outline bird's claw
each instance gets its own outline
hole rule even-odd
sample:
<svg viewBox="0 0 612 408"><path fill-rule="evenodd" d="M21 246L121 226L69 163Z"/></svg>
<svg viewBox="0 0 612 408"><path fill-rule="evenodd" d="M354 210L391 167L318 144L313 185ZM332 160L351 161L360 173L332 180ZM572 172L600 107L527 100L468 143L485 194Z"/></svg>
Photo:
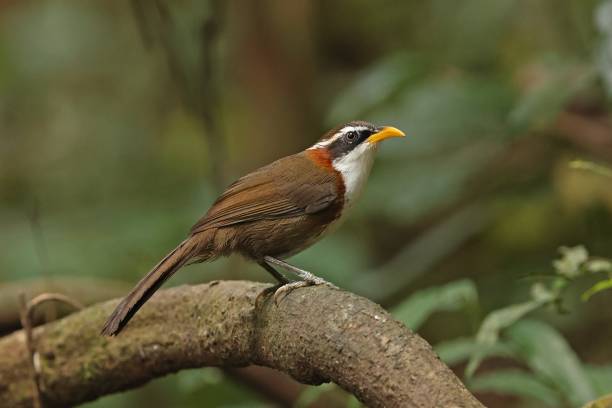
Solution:
<svg viewBox="0 0 612 408"><path fill-rule="evenodd" d="M294 290L298 288L310 286L322 285L326 285L333 289L339 289L338 287L331 283L321 278L317 277L310 278L312 279L291 282L283 285L277 288L274 293L273 298L276 306L278 306L283 299L290 293Z"/></svg>
<svg viewBox="0 0 612 408"><path fill-rule="evenodd" d="M267 296L272 293L274 293L282 287L288 284L289 283L278 283L276 284L268 287L262 290L257 296L255 300L255 308L259 308L260 303L261 299L265 298Z"/></svg>

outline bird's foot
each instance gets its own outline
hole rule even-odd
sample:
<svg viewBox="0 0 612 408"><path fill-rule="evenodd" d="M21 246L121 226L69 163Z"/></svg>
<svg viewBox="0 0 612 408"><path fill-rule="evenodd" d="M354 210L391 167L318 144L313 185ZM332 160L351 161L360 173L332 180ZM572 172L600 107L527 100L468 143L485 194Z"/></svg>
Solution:
<svg viewBox="0 0 612 408"><path fill-rule="evenodd" d="M281 282L280 287L270 287L265 290L260 295L269 293L274 290L273 298L277 307L282 299L295 289L308 286L321 285L326 285L334 289L338 289L338 287L315 275L305 270L298 268L279 259L269 256L265 256L260 264L267 270L280 280L278 277L279 276L286 280L286 278L274 270L270 264L279 266L295 274L301 278L301 281L289 282Z"/></svg>
<svg viewBox="0 0 612 408"><path fill-rule="evenodd" d="M338 287L327 281L323 279L313 275L305 279L300 281L292 282L282 285L275 290L274 293L273 298L276 306L280 305L279 304L289 293L298 288L310 286L321 285L326 285L334 289L339 289ZM272 290L275 287L270 287L272 288L267 288Z"/></svg>
<svg viewBox="0 0 612 408"><path fill-rule="evenodd" d="M278 283L274 285L268 287L262 290L257 296L255 300L255 308L258 309L261 301L270 294L274 293L282 287L291 283L289 282L285 283Z"/></svg>

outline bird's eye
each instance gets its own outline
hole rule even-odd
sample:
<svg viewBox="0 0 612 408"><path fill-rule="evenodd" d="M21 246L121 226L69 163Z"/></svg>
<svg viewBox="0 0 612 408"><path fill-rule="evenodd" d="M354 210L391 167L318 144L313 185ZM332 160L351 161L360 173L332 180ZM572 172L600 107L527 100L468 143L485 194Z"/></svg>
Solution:
<svg viewBox="0 0 612 408"><path fill-rule="evenodd" d="M347 132L344 136L345 141L350 143L357 139L357 132L353 131L349 131L351 132Z"/></svg>

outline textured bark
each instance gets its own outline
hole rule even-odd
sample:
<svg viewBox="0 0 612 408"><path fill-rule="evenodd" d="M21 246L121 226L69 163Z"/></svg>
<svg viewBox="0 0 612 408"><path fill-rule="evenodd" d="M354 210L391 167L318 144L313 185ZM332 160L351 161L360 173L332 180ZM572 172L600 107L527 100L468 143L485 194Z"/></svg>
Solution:
<svg viewBox="0 0 612 408"><path fill-rule="evenodd" d="M116 339L99 336L100 327L118 301L111 301L90 307L56 322L35 329L36 363L40 374L43 399L50 406L74 405L110 393L135 387L157 377L183 369L207 366L244 366L252 364L268 366L288 373L301 382L313 385L332 380L371 407L478 407L482 406L438 358L427 343L374 303L350 293L322 286L297 289L276 306L269 298L254 309L255 296L264 288L263 284L233 281L181 287L159 291ZM0 338L0 406L25 407L32 405L31 376L23 331Z"/></svg>

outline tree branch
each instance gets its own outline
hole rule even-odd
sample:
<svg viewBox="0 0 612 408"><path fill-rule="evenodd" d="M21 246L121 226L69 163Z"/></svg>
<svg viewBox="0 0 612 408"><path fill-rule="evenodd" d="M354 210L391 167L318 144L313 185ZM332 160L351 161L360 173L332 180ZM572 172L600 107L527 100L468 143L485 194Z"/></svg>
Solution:
<svg viewBox="0 0 612 408"><path fill-rule="evenodd" d="M271 367L288 373L301 382L314 384L332 380L371 407L483 407L441 361L426 342L394 319L378 305L356 295L322 286L299 289L290 294L277 306L269 299L254 309L255 297L266 286L252 282L226 281L164 290L157 293L117 338L99 336L99 329L117 301L99 304L34 330L35 359L43 399L47 406L67 406L85 402L110 393L135 387L157 377L183 369L207 366L243 366L254 364ZM24 407L33 405L30 369L24 333L20 331L0 339L0 406Z"/></svg>

